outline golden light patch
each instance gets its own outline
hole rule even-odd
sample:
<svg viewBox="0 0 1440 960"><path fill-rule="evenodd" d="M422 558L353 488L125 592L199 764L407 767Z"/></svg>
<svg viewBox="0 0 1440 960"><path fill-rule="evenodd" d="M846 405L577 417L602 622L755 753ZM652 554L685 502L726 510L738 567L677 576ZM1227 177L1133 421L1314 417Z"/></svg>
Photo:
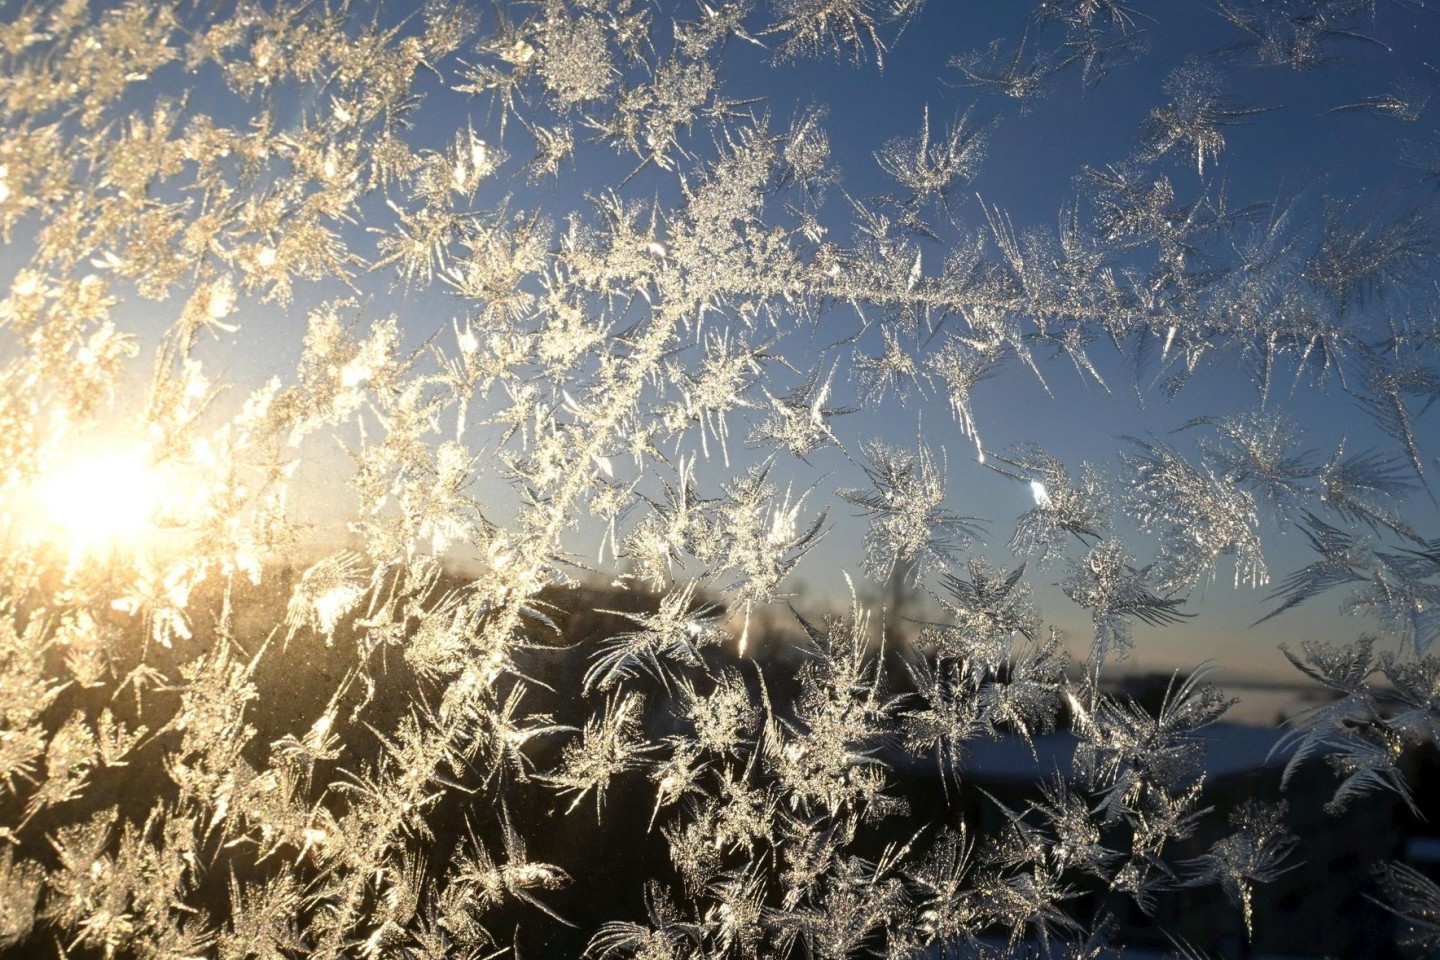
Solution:
<svg viewBox="0 0 1440 960"><path fill-rule="evenodd" d="M33 502L37 515L32 519L38 533L68 549L73 556L116 549L134 549L156 535L156 519L168 497L176 493L173 480L151 463L147 450L142 448L73 457L35 478Z"/></svg>

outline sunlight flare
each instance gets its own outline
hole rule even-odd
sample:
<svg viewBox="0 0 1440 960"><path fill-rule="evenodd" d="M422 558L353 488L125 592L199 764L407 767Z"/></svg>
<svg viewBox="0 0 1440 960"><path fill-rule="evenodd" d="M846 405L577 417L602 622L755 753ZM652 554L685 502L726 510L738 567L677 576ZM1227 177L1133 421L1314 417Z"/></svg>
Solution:
<svg viewBox="0 0 1440 960"><path fill-rule="evenodd" d="M139 447L67 458L35 479L34 487L34 524L40 536L64 546L73 557L94 552L136 549L154 538L158 530L157 517L177 492L174 479L152 462L146 447Z"/></svg>

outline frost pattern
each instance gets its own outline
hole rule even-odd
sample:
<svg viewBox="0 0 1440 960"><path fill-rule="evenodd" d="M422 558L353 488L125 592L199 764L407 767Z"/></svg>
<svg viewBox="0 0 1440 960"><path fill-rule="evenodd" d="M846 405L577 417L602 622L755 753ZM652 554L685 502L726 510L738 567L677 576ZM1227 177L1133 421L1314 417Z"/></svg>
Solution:
<svg viewBox="0 0 1440 960"><path fill-rule="evenodd" d="M1240 123L1267 123L1269 107L1232 94L1236 67L1320 71L1356 49L1381 57L1377 3L1218 1L1235 42L1175 66L1133 136L1104 166L1083 169L1052 227L1017 224L1000 204L970 201L1009 113L1030 113L1069 79L1091 90L1140 59L1163 23L1114 0L1044 0L1012 37L953 53L942 79L981 99L950 116L916 104L906 133L862 148L886 186L862 196L840 170L826 107L742 97L736 75L816 59L891 66L924 0L542 0L397 8L276 2L11 3L0 4L0 503L0 949L133 957L490 957L541 951L556 936L591 958L1101 956L1130 906L1151 917L1176 889L1218 885L1252 929L1255 888L1295 865L1284 806L1245 805L1204 853L1177 856L1208 824L1200 731L1230 705L1200 672L1173 684L1156 711L1103 692L1100 673L1211 588L1269 589L1270 618L1333 593L1390 637L1285 650L1297 670L1335 696L1293 726L1286 779L1321 757L1337 774L1336 814L1383 789L1414 805L1400 757L1440 738L1440 541L1435 530L1435 192L1408 188L1385 202L1307 196L1237 208L1222 187ZM1005 390L1064 401L1069 375L1104 397L1175 398L1238 362L1251 372L1245 411L1196 417L1165 436L1128 438L1113 461L1066 462L996 411ZM105 438L127 439L166 498L135 543L65 543L28 508L67 456ZM649 829L623 838L671 865L634 883L628 916L572 916L589 842L638 809ZM1078 748L1023 807L978 794L964 761L983 739L1036 743L1063 729ZM1420 950L1440 944L1440 890L1398 863L1384 868L1382 898ZM1422 121L1434 80L1406 67L1390 87L1329 108L1327 116ZM929 764L949 804L979 802L999 826L917 823L902 784ZM1324 426L1275 415L1281 397L1344 397L1374 429L1315 448ZM841 613L809 614L797 582L833 551L865 578ZM969 485L985 468L1021 484L1007 562L986 554L1004 517L979 518ZM1091 625L1076 665L1044 616L1035 571L1058 571L1058 589ZM1407 139L1397 157L1421 187L1440 179L1440 139ZM928 596L925 620L870 600L885 589ZM1278 571L1280 531L1309 542L1314 561ZM877 421L898 408L921 425L913 444ZM869 524L852 544L839 528L837 500ZM769 616L796 600L789 639Z"/></svg>

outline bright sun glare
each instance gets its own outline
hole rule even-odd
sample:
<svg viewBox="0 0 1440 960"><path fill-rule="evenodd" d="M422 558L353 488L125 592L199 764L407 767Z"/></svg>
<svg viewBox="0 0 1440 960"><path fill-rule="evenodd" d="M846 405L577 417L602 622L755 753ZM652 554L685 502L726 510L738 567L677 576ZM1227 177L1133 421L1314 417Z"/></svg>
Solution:
<svg viewBox="0 0 1440 960"><path fill-rule="evenodd" d="M74 553L135 546L155 533L154 519L165 499L168 479L150 464L144 448L72 458L35 479L35 499L39 515L35 518L48 536L61 541Z"/></svg>

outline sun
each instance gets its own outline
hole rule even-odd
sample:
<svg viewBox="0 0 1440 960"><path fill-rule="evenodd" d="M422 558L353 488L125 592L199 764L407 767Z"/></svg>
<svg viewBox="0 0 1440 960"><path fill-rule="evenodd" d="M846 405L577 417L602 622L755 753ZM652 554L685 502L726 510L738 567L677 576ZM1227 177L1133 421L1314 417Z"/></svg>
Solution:
<svg viewBox="0 0 1440 960"><path fill-rule="evenodd" d="M167 500L176 493L173 480L155 465L147 448L141 447L76 456L61 461L34 479L32 500L36 513L31 522L44 538L59 541L73 556L115 550L127 551L141 547L158 533L156 521Z"/></svg>

